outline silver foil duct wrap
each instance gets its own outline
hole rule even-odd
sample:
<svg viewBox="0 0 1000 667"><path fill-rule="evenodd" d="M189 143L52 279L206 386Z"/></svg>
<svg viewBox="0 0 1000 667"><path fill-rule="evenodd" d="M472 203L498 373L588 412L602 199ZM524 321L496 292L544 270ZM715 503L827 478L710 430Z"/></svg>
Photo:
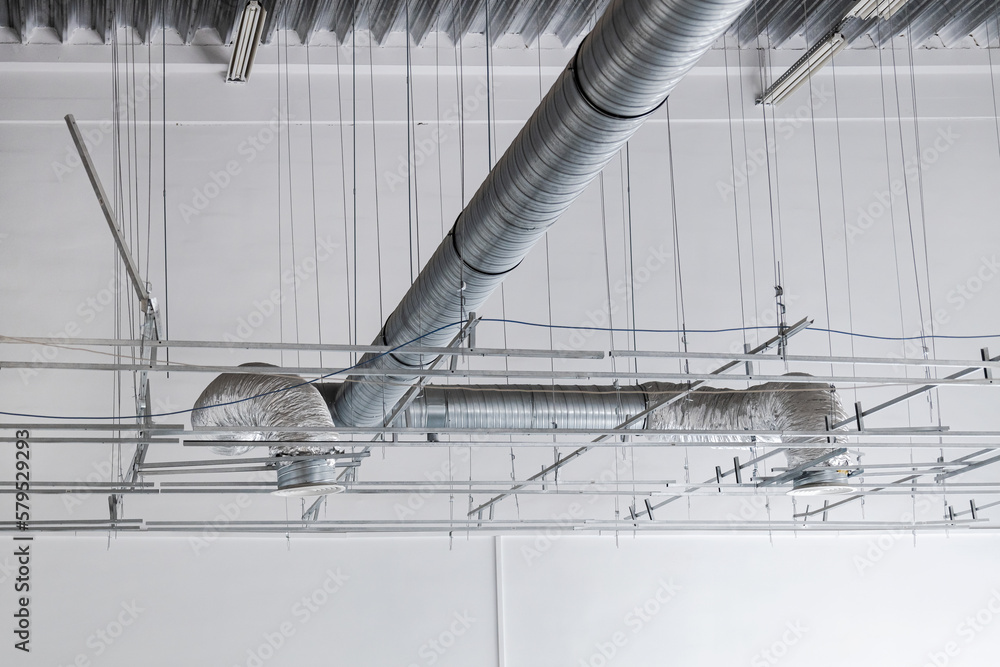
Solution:
<svg viewBox="0 0 1000 667"><path fill-rule="evenodd" d="M317 445L273 446L269 447L271 456L322 455L338 451L333 445L323 443L336 440L336 434L328 432L269 431L273 427L320 427L333 428L334 424L325 401L317 389L299 377L291 375L272 375L241 373L225 373L215 378L197 398L191 417L192 427L217 430L233 427L259 427L260 431L237 431L224 435L215 435L210 438L226 441L315 441ZM243 445L212 447L216 453L228 455L241 455L253 448ZM251 363L242 366L270 366L270 364Z"/></svg>
<svg viewBox="0 0 1000 667"><path fill-rule="evenodd" d="M701 389L674 403L654 410L647 419L647 429L773 430L778 431L825 431L825 415L834 423L843 418L844 412L838 395L833 386L822 383L795 383L773 382L759 385L745 390ZM819 457L833 449L829 447L789 447L787 451L788 467L796 467ZM685 390L685 385L653 382L642 385L651 403ZM755 442L782 444L827 442L826 437L784 436L758 437ZM709 438L713 442L750 444L751 436L729 435ZM851 464L851 456L845 454L830 459L821 465L835 467ZM671 436L677 442L692 441L691 436Z"/></svg>

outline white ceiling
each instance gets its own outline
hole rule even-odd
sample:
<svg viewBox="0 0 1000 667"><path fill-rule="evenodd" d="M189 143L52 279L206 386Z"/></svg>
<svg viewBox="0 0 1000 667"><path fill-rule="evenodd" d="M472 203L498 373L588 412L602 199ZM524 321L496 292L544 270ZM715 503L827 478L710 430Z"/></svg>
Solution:
<svg viewBox="0 0 1000 667"><path fill-rule="evenodd" d="M413 123L407 124L405 48L311 48L265 47L247 86L223 85L226 51L220 47L167 47L167 69L138 104L132 160L113 154L111 49L85 46L3 46L0 50L0 246L3 336L129 337L135 335L134 298L125 285L111 291L121 266L84 171L66 161L75 154L61 116L70 112L96 139L92 151L109 192L117 166L139 195L122 217L140 264L164 310L171 339L368 343L411 281L411 232L415 264L427 259L476 187L565 63L573 48L494 48L487 125L485 50L470 39L457 69L455 49L430 38L412 54ZM16 664L71 664L79 653L95 664L252 664L247 653L288 620L295 632L266 665L328 664L331 659L381 665L600 665L597 651L621 630L627 640L609 665L755 663L796 622L809 629L780 661L786 664L923 664L954 640L963 665L993 664L1000 622L966 636L960 624L989 604L996 579L989 568L998 545L991 533L906 536L894 533L807 536L736 535L549 537L363 537L117 536L36 538L35 653ZM1000 333L997 272L1000 147L988 51L916 51L894 52L850 52L813 80L813 104L804 90L762 122L757 53L712 51L671 97L669 126L663 109L629 143L631 236L621 159L581 198L489 303L485 316L549 323L565 325L601 326L611 282L615 325L675 329L679 326L676 258L680 256L685 322L691 330L774 324L772 218L790 322L809 315L819 326L885 336L920 334L920 313L939 312L935 333L951 335ZM122 373L120 393L107 372L2 368L0 402L6 412L89 417L132 414L131 375ZM635 449L596 451L564 470L565 479L595 479L607 468L640 478L683 481L687 453L692 480L701 482L740 451ZM108 480L109 444L38 445L31 465L38 480ZM332 496L324 518L396 519L407 502L419 518L450 516L449 496ZM449 464L444 448L387 448L363 463L361 479L423 481ZM777 496L768 512L745 499L702 496L666 507L656 519L791 519L792 503ZM995 390L981 386L940 391L940 421L955 430L998 429ZM128 496L127 518L215 520L233 496ZM237 364L252 361L340 368L348 355L173 350L171 363ZM806 332L792 339L795 354L886 356L903 352L899 343ZM211 375L176 372L153 374L154 408L160 412L188 409ZM452 453L456 479L505 480L512 474L509 450L476 448ZM35 519L107 518L106 496L34 496ZM910 497L886 495L838 509L837 520L906 521ZM548 330L490 323L479 330L479 345L548 348ZM573 500L558 496L503 501L496 518L553 519ZM306 624L292 607L338 567L351 578ZM121 601L149 609L101 656L87 636L117 618ZM112 361L85 351L4 344L3 360ZM298 503L261 494L239 511L239 519L282 520L301 511ZM876 427L936 424L923 398L873 416ZM630 609L656 596L661 576L681 586L677 596L637 629L625 619ZM604 351L632 346L629 335L580 338L565 330L554 332L552 344ZM433 662L425 646L467 611L478 620ZM634 306L614 292L629 257L654 270L636 285ZM858 235L859 215L896 181L907 191ZM732 333L688 335L691 350L742 350L743 337ZM938 340L932 356L973 360L986 340ZM295 287L280 277L293 266L306 267L318 240L337 248ZM552 460L550 449L522 448L513 464L520 479ZM902 387L841 388L845 402L874 403L902 392ZM413 171L417 195L408 200L405 176L408 128L425 158ZM602 496L586 506L595 517L612 519L632 501ZM277 288L282 290L282 311L241 334ZM638 349L677 350L677 335L640 334ZM138 90L162 54L135 47ZM910 461L911 449L868 450L865 463ZM151 461L204 457L179 446L154 447ZM572 362L572 369L627 371L626 361ZM926 161L912 179L904 169L916 151L914 115ZM769 363L767 371L829 373L829 366ZM941 495L917 507L917 521L942 518ZM640 372L677 372L677 363L641 360ZM547 369L549 360L511 359L510 369ZM212 178L228 166L236 175L213 197ZM474 359L460 366L504 369L503 359ZM778 73L797 53L768 53ZM913 461L935 461L938 449L915 448ZM990 467L958 479L996 482ZM947 500L964 510L970 497L955 489ZM264 128L280 115L280 145ZM353 177L357 173L357 250L355 255ZM468 499L456 496L453 516L463 517ZM672 205L676 206L679 254L674 252ZM464 98L464 123L454 120Z"/></svg>

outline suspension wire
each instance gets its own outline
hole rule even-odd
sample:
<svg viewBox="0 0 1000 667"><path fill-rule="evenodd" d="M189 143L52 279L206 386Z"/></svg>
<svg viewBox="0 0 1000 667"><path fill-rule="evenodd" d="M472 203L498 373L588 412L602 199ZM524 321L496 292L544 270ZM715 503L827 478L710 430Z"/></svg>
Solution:
<svg viewBox="0 0 1000 667"><path fill-rule="evenodd" d="M486 124L487 130L487 143L488 173L492 171L495 164L494 160L497 153L496 149L495 104L493 98L495 79L493 68L494 64L492 56L493 42L491 32L490 0L485 0L485 27L486 49L485 47L487 89L486 102L487 120ZM506 299L504 283L500 284L500 296L502 316L506 320ZM506 323L503 327L503 340L504 348L508 347L508 335ZM509 359L504 357L505 370L509 370ZM509 377L506 382L509 384Z"/></svg>
<svg viewBox="0 0 1000 667"><path fill-rule="evenodd" d="M413 204L413 186L412 181L414 169L413 165L415 152L415 129L412 125L412 74L410 40L409 0L404 0L405 25L404 34L406 42L405 52L406 70L405 80L406 90L406 145L407 167L407 201L408 223L409 260L410 283L414 283L416 276L414 262L414 227ZM373 97L373 123L374 121L374 95ZM416 242L419 244L419 234Z"/></svg>
<svg viewBox="0 0 1000 667"><path fill-rule="evenodd" d="M460 179L461 207L463 211L467 203L466 195L465 146L465 123L464 84L464 67L463 44L464 36L460 34L455 42L456 58L455 64L456 74L456 90L458 106L459 130L459 157Z"/></svg>
<svg viewBox="0 0 1000 667"><path fill-rule="evenodd" d="M676 199L677 195L675 184L673 153L672 126L670 112L670 101L668 96L665 105L668 146L668 176L671 207L672 239L674 256L675 286L675 313L680 325L680 337L679 342L686 353L688 349L686 318L682 272ZM685 482L690 484L690 447L684 446L684 468ZM685 359L679 365L681 370L686 373L690 372L689 360ZM688 517L690 518L692 504L689 496L686 503Z"/></svg>
<svg viewBox="0 0 1000 667"><path fill-rule="evenodd" d="M162 175L163 180L162 199L162 217L164 245L163 253L164 277L164 296L159 315L163 322L164 338L169 340L169 277L167 221L167 184L166 97L167 68L166 63L166 25L165 14L166 2L161 4L162 87ZM168 366L170 361L170 352L168 348L165 355Z"/></svg>
<svg viewBox="0 0 1000 667"><path fill-rule="evenodd" d="M313 235L313 257L315 268L314 272L316 295L316 307L318 336L317 341L323 343L320 277L318 251L317 205L316 198L315 153L311 75L310 45L307 37L305 45L309 134L310 174ZM323 366L323 352L319 351L319 365ZM339 94L340 81L338 77L337 85Z"/></svg>
<svg viewBox="0 0 1000 667"><path fill-rule="evenodd" d="M545 231L544 238L547 311L547 321L550 326L548 331L549 349L554 351L554 331L551 327L553 322L551 258L549 234L549 230ZM542 78L541 51L540 38L540 19L536 12L535 18L536 26L536 33L535 46L537 54L537 76L539 96L538 100L540 105L544 97ZM556 389L555 384L555 377L553 376L550 381L551 401L555 404ZM511 480L515 480L514 460L515 456L512 446L510 450L511 464ZM549 358L550 372L554 374L555 358ZM559 458L559 449L555 446L555 457ZM516 508L518 520L520 518L519 503ZM558 440L553 433L552 439L554 443Z"/></svg>
<svg viewBox="0 0 1000 667"><path fill-rule="evenodd" d="M606 197L604 173L602 169L599 175L600 208L602 232L602 244L604 256L605 281L607 301L609 332L609 344L612 352L616 351L614 320L611 285L609 249L606 206ZM617 370L617 357L613 354L611 358L612 372Z"/></svg>
<svg viewBox="0 0 1000 667"><path fill-rule="evenodd" d="M133 202L133 168L132 151L133 145L131 133L133 110L130 103L129 48L132 31L130 27L126 25L126 37L123 49L124 55L125 141L125 156L127 179L120 184L120 192L127 202L127 228L129 236L129 248L136 248L138 239L138 229L133 227L137 219L134 215ZM120 86L116 86L119 91L115 111L116 116L120 116L121 92ZM126 218L126 212L123 207L119 220ZM121 170L121 158L119 154L119 174ZM116 51L122 48L117 45L117 33L116 36ZM121 148L121 141L119 137L119 151Z"/></svg>
<svg viewBox="0 0 1000 667"><path fill-rule="evenodd" d="M352 178L353 210L353 278L355 317L353 323L353 340L358 342L358 324L360 317L360 307L358 299L358 196L357 189L358 185L357 170L358 154L357 139L357 45L359 12L358 7L358 0L353 0L352 17L352 42L351 46L352 88L352 134L353 174Z"/></svg>
<svg viewBox="0 0 1000 667"><path fill-rule="evenodd" d="M825 247L825 231L823 219L823 212L818 155L818 148L812 76L808 80L810 115L810 125L813 147L814 166L816 183L816 193L817 215L820 238L821 263L823 278L824 298L827 326L832 328L832 322L830 306L829 280ZM804 29L807 35L810 17L806 5L806 0L802 1L802 6L804 17ZM833 356L832 334L828 332L828 353ZM831 375L835 368L831 363Z"/></svg>
<svg viewBox="0 0 1000 667"><path fill-rule="evenodd" d="M908 14L907 34L910 68L910 81L912 112L914 121L914 133L917 158L917 172L925 279L926 283L929 327L931 334L930 345L932 357L937 358L936 340L933 336L935 332L933 292L931 286L931 280L924 191L923 160L920 139L919 112L917 99L915 69L911 24L912 17ZM936 388L927 394L930 422L934 421L936 412L937 426L942 426L940 390ZM919 281L911 218L910 225L911 251L913 255L915 279L917 290L918 303L920 302ZM929 379L938 376L936 368L932 373L931 368L925 368L925 377ZM922 342L923 357L927 359L928 355L926 342ZM926 333L923 328L924 318L921 316L921 334ZM911 448L911 463L913 459L913 449ZM943 439L939 437L939 442L943 443ZM940 450L942 457L944 450Z"/></svg>
<svg viewBox="0 0 1000 667"><path fill-rule="evenodd" d="M351 237L349 230L348 199L346 182L347 178L347 169L345 153L344 126L344 116L342 96L342 74L340 54L346 34L341 36L335 50L337 81L337 100L339 139L339 148L341 171L342 214L344 238L345 284L347 288L346 299L346 317L347 337L350 344L357 344L356 335L356 323L352 316L352 294L356 295L356 286L352 293L351 257L350 253ZM350 358L354 364L357 360L357 352L352 352ZM352 130L355 123L352 118Z"/></svg>
<svg viewBox="0 0 1000 667"><path fill-rule="evenodd" d="M733 205L735 236L737 253L737 264L740 296L741 322L746 323L745 297L743 277L742 254L742 244L740 232L739 199L735 188L736 184L736 164L734 140L732 99L730 89L730 78L728 54L728 46L725 42L725 35L723 48L727 101L727 112L731 160L733 191ZM745 349L747 345L747 335L744 331L741 338ZM737 77L741 79L741 63L737 68ZM740 105L742 111L742 95L740 96ZM740 52L737 45L737 53L739 59Z"/></svg>
<svg viewBox="0 0 1000 667"><path fill-rule="evenodd" d="M138 65L135 53L135 35L139 28L129 29L129 41L131 68L131 93L129 97L131 103L133 140L132 145L132 160L135 166L135 178L130 180L130 188L134 190L136 237L134 248L137 258L141 258L140 249L141 245L140 241L141 233L140 206L139 187L141 178L138 154L138 115L139 111L138 107L136 79L136 72ZM133 19L135 19L135 13L133 9ZM146 271L148 276L148 265Z"/></svg>
<svg viewBox="0 0 1000 667"><path fill-rule="evenodd" d="M765 148L766 173L767 171L772 244L772 253L775 264L775 299L776 317L781 326L785 325L785 308L782 299L785 287L782 266L788 267L784 260L783 247L783 229L781 220L780 171L777 150L776 112L774 108L771 109L771 136L768 135L767 105L761 103ZM762 70L766 67L766 80L773 80L773 63L771 59L772 42L770 38L770 22L765 27L765 37L768 47L764 53L764 60L761 64ZM771 142L774 142L775 150L770 150ZM760 78L765 79L764 70ZM771 164L773 160L773 171Z"/></svg>
<svg viewBox="0 0 1000 667"><path fill-rule="evenodd" d="M493 42L491 28L490 0L485 0L485 32L486 46L485 50L486 66L486 113L488 173L492 171L497 154L495 144L497 130L495 124L495 103L493 98L495 78L494 73L494 61L492 55ZM500 288L500 301L502 318L507 320L505 283L501 281ZM507 322L503 322L502 327L502 339L504 348L509 347ZM505 371L510 372L510 359L505 356L503 360ZM554 456L558 459L558 449L554 447ZM506 384L510 385L510 379L508 375L505 379ZM555 473L555 481L558 482L558 473ZM512 442L513 438L509 434L508 439ZM553 441L557 440L553 435Z"/></svg>
<svg viewBox="0 0 1000 667"><path fill-rule="evenodd" d="M300 343L299 326L299 311L298 307L299 293L298 264L296 258L296 250L294 216L294 187L292 163L292 150L290 107L290 93L289 84L290 76L288 50L288 32L286 29L284 44L285 66L285 109L286 151L288 182L288 196L290 236L292 271L292 286L295 342ZM287 3L283 8L282 13L287 24ZM297 364L300 364L301 351L296 351ZM316 252L315 243L313 247Z"/></svg>
<svg viewBox="0 0 1000 667"><path fill-rule="evenodd" d="M112 150L114 165L112 184L112 206L119 221L124 208L121 190L123 185L121 171L120 100L119 84L120 66L117 29L118 25L117 7L112 7L109 20L111 25L112 54ZM113 331L119 336L122 330L121 263L117 251L113 249L111 254L115 288L112 305ZM112 386L112 415L116 416L115 423L121 423L121 404L123 392L122 371L113 373ZM116 362L121 360L122 350L121 346L115 346L114 353ZM117 442L112 452L117 450L120 459L121 444ZM108 549L111 542L111 531L108 535ZM128 231L131 236L131 220L129 220Z"/></svg>
<svg viewBox="0 0 1000 667"><path fill-rule="evenodd" d="M635 296L635 277L634 254L633 224L631 194L630 143L626 141L625 150L625 168L624 179L626 208L628 237L627 252L629 271L629 289L631 296L632 350L638 351L637 334L637 308ZM634 446L630 445L627 450L632 484L632 508L636 505L635 455ZM632 357L631 362L632 371L638 373L639 357ZM619 409L622 408L619 390ZM631 437L627 437L628 443L632 442ZM625 456L625 448L623 447L623 459ZM632 538L636 536L635 530Z"/></svg>
<svg viewBox="0 0 1000 667"><path fill-rule="evenodd" d="M147 178L146 197L147 201L146 214L147 221L146 242L146 271L145 282L149 282L151 239L152 233L151 229L152 217L152 171L152 100L151 91L153 78L152 69L152 3L147 3L146 8L147 12L146 21L148 27L146 36L147 70L147 80L149 88L146 92L147 105Z"/></svg>
<svg viewBox="0 0 1000 667"><path fill-rule="evenodd" d="M761 50L761 33L759 19L759 0L754 0L754 14L756 38L758 49L758 66L761 91L766 90L765 83L765 62L767 55ZM770 162L766 144L765 142L765 153L768 157L767 166L768 184L768 198L771 214L772 242L772 261L776 264L774 237L774 220ZM769 528L771 520L771 511L769 497L765 497L765 507ZM767 129L766 110L762 104L762 116L765 138L766 143ZM775 283L780 285L779 268L774 265L775 275ZM768 533L770 542L773 547L773 534L769 529ZM686 468L685 474L689 479L689 473ZM755 291L755 312L757 307ZM770 48L769 32L768 34L768 45ZM690 518L690 499L688 513ZM755 289L756 291L756 273L755 275ZM751 241L752 237L752 223L751 225ZM752 220L752 207L751 210L751 222ZM751 263L755 265L756 261Z"/></svg>
<svg viewBox="0 0 1000 667"><path fill-rule="evenodd" d="M436 24L435 41L435 121L438 134L437 142L440 142L442 135L442 124L440 107L441 83L440 52L440 42L441 28L440 24L441 12L439 11ZM444 239L445 235L444 214L443 180L443 153L438 145L436 151L437 162L440 238Z"/></svg>
<svg viewBox="0 0 1000 667"><path fill-rule="evenodd" d="M889 142L888 113L886 105L885 76L882 54L882 46L879 51L880 86L883 115L883 131L884 147L886 158L886 181L891 193L891 169L890 165L891 155L889 148ZM895 229L895 218L892 197L889 197L890 229L892 233L893 255L897 286L897 296L899 304L900 326L900 333L905 337L905 324L903 311L902 294ZM880 43L884 43L881 33L882 29L881 20L878 24L879 39ZM907 351L903 345L903 357L907 358ZM890 16L889 22L890 34L892 29ZM889 47L892 48L891 38Z"/></svg>
<svg viewBox="0 0 1000 667"><path fill-rule="evenodd" d="M757 246L755 240L753 206L753 189L749 181L749 171L747 171L746 178L747 206L747 217L750 247L750 259L749 264L750 268L754 308L754 313L758 312L759 307L756 250ZM741 100L745 99L745 94L742 73L742 51L737 52L739 67L738 77L741 103L739 105L741 120L744 157L744 167L749 164L748 130L745 109ZM754 331L753 340L755 344L760 342ZM743 325L749 324L744 315Z"/></svg>
<svg viewBox="0 0 1000 667"><path fill-rule="evenodd" d="M415 98L412 71L412 58L411 60L409 78L411 82L409 89L409 104L412 129L414 164L413 173L413 207L415 238L416 242L415 246L416 268L418 274L422 264L420 246L421 235L420 230L419 185L419 177L416 162L416 126ZM410 43L409 28L407 34L407 54L409 59Z"/></svg>
<svg viewBox="0 0 1000 667"><path fill-rule="evenodd" d="M843 162L843 146L841 138L841 128L839 110L839 100L837 88L837 73L834 59L831 63L831 73L833 81L833 96L837 145L837 154L841 201L843 217L842 221L844 234L844 258L845 264L848 319L848 329L854 331L853 316L853 303L850 254L849 250L850 246L847 222L846 195ZM854 338L850 337L849 341L852 358L856 356ZM857 364L851 364L852 376L857 376ZM857 400L857 387L853 389L855 403Z"/></svg>
<svg viewBox="0 0 1000 667"><path fill-rule="evenodd" d="M606 196L604 172L603 169L598 176L600 189L602 234L607 302L608 322L611 329L609 333L610 347L612 354L615 350L614 312L614 305L612 301L611 277L606 202ZM617 447L610 450L616 482L618 482ZM614 503L614 515L617 520L620 513L619 500L616 496ZM617 357L612 355L611 362L612 370L617 371ZM618 544L618 531L615 531L616 547Z"/></svg>
<svg viewBox="0 0 1000 667"><path fill-rule="evenodd" d="M277 200L277 226L277 242L276 247L278 262L278 269L277 273L278 289L282 296L278 303L279 323L279 340L284 344L284 319L283 315L285 299L282 284L283 265L282 222L281 218L282 206L281 194L282 190L281 139L281 54L281 47L280 43L281 25L276 25L274 36L276 52L276 104L277 114L276 147L277 151L276 168ZM284 365L285 349L280 349L279 356L282 365Z"/></svg>
<svg viewBox="0 0 1000 667"><path fill-rule="evenodd" d="M676 188L673 153L672 126L670 112L669 97L665 103L668 146L668 165L669 189L671 204L672 239L675 258L675 300L681 332L680 341L684 351L688 352L685 300L684 296L683 277L677 209L677 192ZM688 360L685 359L682 368L683 372L690 373Z"/></svg>
<svg viewBox="0 0 1000 667"><path fill-rule="evenodd" d="M631 196L630 143L626 141L624 153L624 169L622 173L622 184L624 192L623 203L623 220L626 224L627 236L627 244L623 249L623 256L627 259L629 287L627 294L630 299L631 324L633 329L632 336L632 351L638 350L637 337L635 286L634 247L633 228L632 205ZM637 372L638 358L634 357L631 363L633 371ZM626 240L623 235L623 245Z"/></svg>
<svg viewBox="0 0 1000 667"><path fill-rule="evenodd" d="M928 318L931 335L935 333L934 308L933 292L931 288L931 280L924 190L923 163L920 137L919 112L916 88L915 68L911 26L909 22L913 18L908 15L907 42L909 49L911 101L914 121L915 146L917 155L917 174L921 230L923 245L924 275L927 292ZM938 424L941 424L940 392L935 388L933 399L928 393L928 401L932 416L936 405ZM911 220L911 251L914 256L914 270L916 275L917 269L916 249L914 245ZM937 355L935 338L931 338L931 353L935 359ZM928 368L925 372L927 378L933 377ZM919 280L915 274L918 290L919 301ZM926 345L924 354L927 359Z"/></svg>
<svg viewBox="0 0 1000 667"><path fill-rule="evenodd" d="M888 139L889 130L888 123L888 113L886 110L884 76L881 47L879 51L880 67L880 87L882 91L883 115L883 127L886 157L886 176L890 194L889 199L890 223L892 234L894 265L896 276L897 296L899 304L900 324L901 334L905 336L905 319L903 305L903 292L901 282L901 272L899 267L898 250L898 243L896 237L895 210L893 199L891 195L892 185L890 166L890 155ZM895 53L894 30L892 24L892 17L889 17L888 22L890 33L889 47L893 52L893 75L894 83L898 80L895 64ZM907 424L912 426L912 411L910 403L906 401ZM896 94L897 110L897 116L899 116L898 88L893 88ZM907 357L906 345L903 345L903 358ZM900 132L900 151L903 151L902 136ZM908 377L910 373L907 367L903 372ZM909 208L908 195L906 196L907 212ZM879 22L880 40L881 42L881 28L882 22ZM906 179L904 169L904 189Z"/></svg>
<svg viewBox="0 0 1000 667"><path fill-rule="evenodd" d="M917 304L920 332L925 334L923 299L921 292L918 263L915 245L912 208L910 204L910 190L908 180L905 175L905 154L902 113L898 66L896 59L895 32L890 37L892 60L893 78L901 163L904 165L904 175L903 179L905 211L911 254L913 273ZM919 128L917 124L916 109L913 110L914 130L914 139L916 150L918 177L920 169ZM926 345L921 347L924 358L928 358ZM905 40L910 41L909 28Z"/></svg>
<svg viewBox="0 0 1000 667"><path fill-rule="evenodd" d="M376 270L378 289L378 319L380 323L385 322L383 311L384 297L382 271L380 206L378 160L376 107L373 40L371 35L372 17L372 6L368 5L368 15L369 37L367 41L369 63L369 85L371 100L373 175L373 181L375 209L375 233ZM385 403L385 392L381 391L383 414L387 414L389 410ZM411 236L410 255L411 276L412 274L412 238ZM386 378L383 376L379 381L384 390ZM383 447L382 453L384 458L385 452Z"/></svg>
<svg viewBox="0 0 1000 667"><path fill-rule="evenodd" d="M378 285L378 301L379 323L384 322L383 307L384 295L383 291L382 270L381 241L380 210L377 143L376 100L374 82L373 39L368 39L370 93L371 93L373 176L375 210L376 252L376 269ZM368 10L369 25L372 25L370 4ZM411 261L411 273L412 271L412 259Z"/></svg>

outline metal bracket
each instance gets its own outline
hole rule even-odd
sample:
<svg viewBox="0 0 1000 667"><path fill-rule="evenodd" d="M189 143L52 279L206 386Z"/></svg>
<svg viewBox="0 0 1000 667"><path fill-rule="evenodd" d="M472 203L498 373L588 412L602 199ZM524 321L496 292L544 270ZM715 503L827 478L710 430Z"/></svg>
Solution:
<svg viewBox="0 0 1000 667"><path fill-rule="evenodd" d="M793 479L803 472L832 458L846 453L847 449L842 447L831 450L820 456L812 460L788 470L774 477L769 478L762 481L757 484L758 487L780 484Z"/></svg>
<svg viewBox="0 0 1000 667"><path fill-rule="evenodd" d="M619 424L614 430L624 429L646 418L648 414L663 406L672 404L685 398L697 387L705 383L705 379L688 383L687 389L670 397L648 404L645 410ZM782 340L807 329L813 321L807 317L788 327L784 333L773 337L751 350L750 354L756 354L772 348ZM536 481L545 474L566 464L589 451L590 447L585 445L576 449L565 456L557 463L530 477L527 481ZM518 484L494 497L468 512L468 517L485 508L508 497L523 488L525 484ZM713 375L720 375L742 363L737 359L724 364L710 373ZM593 443L603 442L614 436L604 435L594 438ZM683 496L675 496L658 505L663 505ZM768 454L751 461L756 462L769 455ZM776 449L772 453L784 450Z"/></svg>

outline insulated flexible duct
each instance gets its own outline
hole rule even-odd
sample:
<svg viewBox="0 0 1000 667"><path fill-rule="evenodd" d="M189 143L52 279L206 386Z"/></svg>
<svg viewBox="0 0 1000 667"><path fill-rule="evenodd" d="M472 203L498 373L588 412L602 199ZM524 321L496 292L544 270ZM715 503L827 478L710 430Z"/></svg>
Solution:
<svg viewBox="0 0 1000 667"><path fill-rule="evenodd" d="M422 346L447 345L456 329L447 327L480 308L494 290L620 149L653 110L659 106L680 79L728 27L750 0L614 0L529 120L486 179L377 336L373 344L395 346L419 339ZM399 372L384 379L356 375L343 384L332 405L335 423L350 426L378 425L416 379L411 370L428 364L432 358L403 350L389 355L366 355L361 362L372 368Z"/></svg>
<svg viewBox="0 0 1000 667"><path fill-rule="evenodd" d="M776 382L763 384L743 390L715 389L699 389L680 400L656 409L647 417L646 428L669 430L675 429L803 431L825 431L827 416L833 424L845 416L839 397L832 386L820 383L792 383ZM729 435L698 439L724 443L745 443L758 442L788 444L816 442L827 442L827 437L783 436L749 436ZM828 453L833 448L789 447L786 452L789 467L797 467ZM684 390L684 385L652 382L642 385L652 402L661 400ZM829 459L822 466L841 466L851 463L847 454ZM692 436L669 436L673 442L693 441Z"/></svg>
<svg viewBox="0 0 1000 667"><path fill-rule="evenodd" d="M338 439L334 433L311 432L273 431L272 427L334 427L325 401L317 389L297 376L238 373L226 373L218 376L206 387L196 401L191 416L192 428L221 430L233 427L260 427L259 432L237 431L211 438L226 441L316 441L317 445L271 446L271 456L315 455L331 453L337 451L332 445L319 443ZM244 445L220 446L211 448L217 453L235 455L244 453L253 448ZM250 363L242 366L270 366L270 364Z"/></svg>

